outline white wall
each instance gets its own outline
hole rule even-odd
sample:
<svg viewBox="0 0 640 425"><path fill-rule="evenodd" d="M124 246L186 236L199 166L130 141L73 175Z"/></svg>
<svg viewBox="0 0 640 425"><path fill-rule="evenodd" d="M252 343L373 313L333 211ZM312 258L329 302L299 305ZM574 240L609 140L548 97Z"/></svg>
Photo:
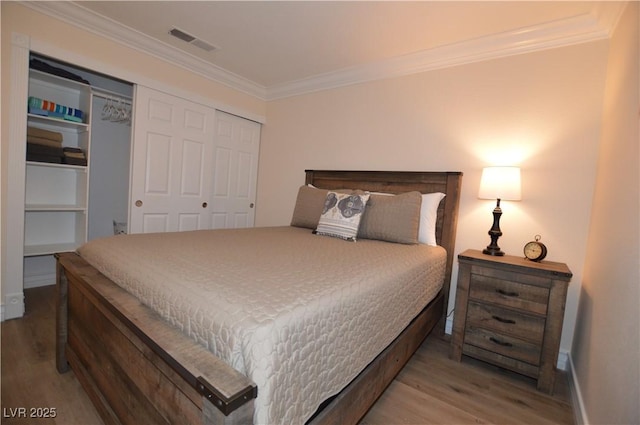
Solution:
<svg viewBox="0 0 640 425"><path fill-rule="evenodd" d="M640 185L640 142L638 112L640 108L639 60L640 6L637 2L630 2L612 38L606 83L603 123L602 142L600 147L597 178L578 319L572 353L575 375L583 400L583 419L585 423L600 424L640 424Z"/></svg>
<svg viewBox="0 0 640 425"><path fill-rule="evenodd" d="M521 255L523 244L539 233L549 250L548 260L566 262L574 274L569 291L561 350L567 352L571 346L582 276L596 169L607 49L607 41L602 41L528 54L354 86L269 102L262 136L256 225L289 224L298 187L304 182L304 169L445 170L464 172L456 251L484 247L490 242L487 232L491 226L494 202L476 199L482 166L498 164L512 164L522 166L523 198L521 202L503 202L502 230L504 235L498 243L508 254ZM455 292L456 265L452 287Z"/></svg>

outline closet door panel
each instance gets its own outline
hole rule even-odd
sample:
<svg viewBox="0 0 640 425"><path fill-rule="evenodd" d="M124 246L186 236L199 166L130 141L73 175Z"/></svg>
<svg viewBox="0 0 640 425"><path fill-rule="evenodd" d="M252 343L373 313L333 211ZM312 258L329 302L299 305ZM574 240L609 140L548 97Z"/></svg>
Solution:
<svg viewBox="0 0 640 425"><path fill-rule="evenodd" d="M179 218L178 229L180 231L184 231L197 230L202 228L200 222L200 214L179 214Z"/></svg>
<svg viewBox="0 0 640 425"><path fill-rule="evenodd" d="M138 86L136 90L136 114L134 127L133 162L131 196L130 233L205 229L210 227L209 209L212 177L211 176L213 151L214 119L215 114L213 109L145 87Z"/></svg>
<svg viewBox="0 0 640 425"><path fill-rule="evenodd" d="M142 233L147 233L166 232L170 231L169 226L169 218L168 214L159 214L149 213L149 214L143 214Z"/></svg>
<svg viewBox="0 0 640 425"><path fill-rule="evenodd" d="M214 190L212 196L213 207L212 216L212 228L227 228L250 227L254 226L258 159L261 127L258 123L216 110L216 128L214 168Z"/></svg>
<svg viewBox="0 0 640 425"><path fill-rule="evenodd" d="M163 195L169 195L170 191L169 185L171 174L171 135L148 133L146 143L146 156L144 166L146 170L145 181L145 192L150 194Z"/></svg>
<svg viewBox="0 0 640 425"><path fill-rule="evenodd" d="M231 157L232 153L231 149L216 146L215 150L214 173L214 198L226 198L229 196L230 188L229 189L230 179Z"/></svg>
<svg viewBox="0 0 640 425"><path fill-rule="evenodd" d="M181 171L181 196L195 196L203 199L207 196L203 192L204 177L205 169L205 156L208 149L206 145L198 141L190 140L185 140L183 144ZM189 167L194 167L201 172L194 172Z"/></svg>

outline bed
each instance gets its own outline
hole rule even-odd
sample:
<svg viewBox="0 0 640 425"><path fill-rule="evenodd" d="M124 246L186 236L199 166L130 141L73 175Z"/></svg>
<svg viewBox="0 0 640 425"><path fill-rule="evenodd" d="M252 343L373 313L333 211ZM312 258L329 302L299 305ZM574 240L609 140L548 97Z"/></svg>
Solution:
<svg viewBox="0 0 640 425"><path fill-rule="evenodd" d="M359 193L375 193L380 206L390 193L398 200L407 193L442 193L447 196L436 204L435 244L390 243L375 235L376 228L362 222L357 243L312 233L313 224L265 228L120 236L88 244L75 253L57 254L57 368L62 374L71 367L106 423L132 423L229 424L267 423L356 424L439 321L443 328L452 265L461 176L459 172L306 171L305 184L313 190ZM294 217L300 218L299 209L303 187L299 191ZM437 282L427 290L422 285L435 275ZM373 234L364 235L364 226ZM235 265L234 258L244 259Z"/></svg>

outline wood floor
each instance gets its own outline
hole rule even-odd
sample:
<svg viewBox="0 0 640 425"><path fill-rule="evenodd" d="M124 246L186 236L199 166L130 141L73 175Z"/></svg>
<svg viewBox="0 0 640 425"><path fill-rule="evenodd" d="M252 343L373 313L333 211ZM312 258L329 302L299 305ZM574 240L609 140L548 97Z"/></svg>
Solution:
<svg viewBox="0 0 640 425"><path fill-rule="evenodd" d="M360 425L431 424L573 424L573 414L565 375L559 375L554 397L535 391L535 381L519 375L506 372L466 357L459 364L448 358L448 344L435 336L429 337L403 370L362 421ZM61 375L55 370L55 287L44 287L25 290L26 315L22 318L3 322L1 326L1 424L19 424L104 425L72 372ZM30 415L43 416L48 413L51 418L36 418Z"/></svg>

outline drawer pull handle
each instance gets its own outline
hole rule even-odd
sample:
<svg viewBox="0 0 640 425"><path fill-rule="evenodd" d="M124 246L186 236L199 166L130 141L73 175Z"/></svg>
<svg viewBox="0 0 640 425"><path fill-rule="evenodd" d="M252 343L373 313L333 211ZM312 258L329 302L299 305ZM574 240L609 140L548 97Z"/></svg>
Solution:
<svg viewBox="0 0 640 425"><path fill-rule="evenodd" d="M504 342L497 339L493 337L489 337L490 341L501 346L508 347L512 347L512 344L508 342Z"/></svg>
<svg viewBox="0 0 640 425"><path fill-rule="evenodd" d="M503 291L505 290L500 289L496 289L495 291L500 294L509 297L518 297L519 295L519 293L515 292Z"/></svg>
<svg viewBox="0 0 640 425"><path fill-rule="evenodd" d="M507 319L499 317L500 316L493 315L492 317L493 319L502 323L509 324L513 324L517 323L515 321L511 319Z"/></svg>

